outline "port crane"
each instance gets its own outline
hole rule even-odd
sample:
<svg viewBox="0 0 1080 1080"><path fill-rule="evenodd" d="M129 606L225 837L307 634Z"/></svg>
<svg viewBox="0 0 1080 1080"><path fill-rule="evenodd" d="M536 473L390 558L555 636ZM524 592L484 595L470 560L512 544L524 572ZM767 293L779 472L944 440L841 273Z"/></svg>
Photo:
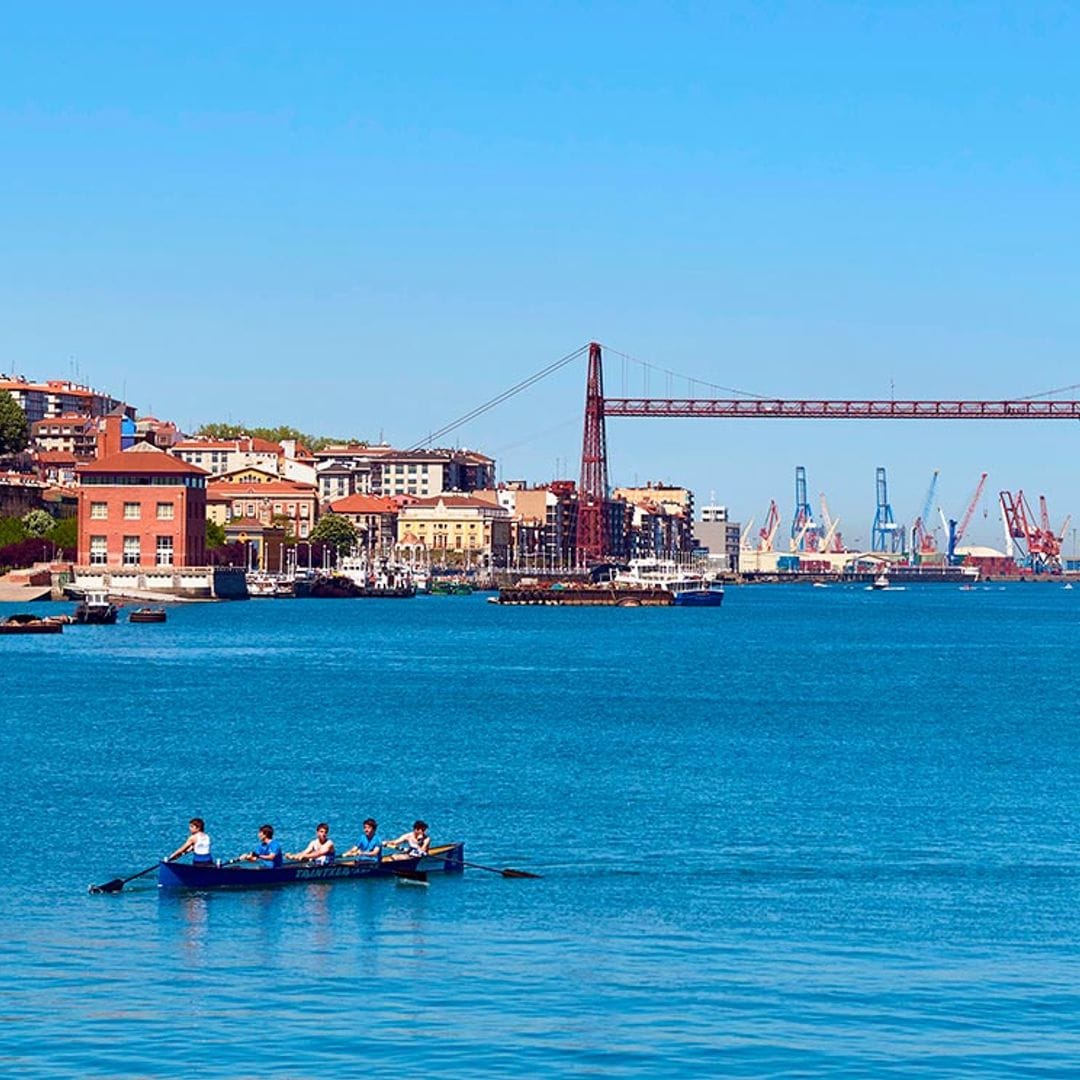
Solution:
<svg viewBox="0 0 1080 1080"><path fill-rule="evenodd" d="M930 523L933 501L938 481L939 471L935 469L924 501L921 513L916 519L912 531L912 542L911 547L912 553L917 559L922 556L935 554L937 547L936 539Z"/></svg>
<svg viewBox="0 0 1080 1080"><path fill-rule="evenodd" d="M1018 490L1015 495L1007 491L1000 492L999 497L1007 544L1010 548L1019 540L1021 561L1035 573L1059 571L1061 567L1061 543L1069 518L1064 522L1060 534L1051 527L1045 496L1040 496L1040 516L1036 518L1022 490Z"/></svg>
<svg viewBox="0 0 1080 1080"><path fill-rule="evenodd" d="M819 496L822 513L822 520L825 530L824 536L820 543L819 550L823 552L841 553L844 551L842 537L838 530L840 519L833 519L829 510L825 493L821 492Z"/></svg>
<svg viewBox="0 0 1080 1080"><path fill-rule="evenodd" d="M956 554L956 548L965 534L983 493L988 474L983 472L959 526L956 520L950 519L947 525L947 561L950 566L960 565L961 560Z"/></svg>
<svg viewBox="0 0 1080 1080"><path fill-rule="evenodd" d="M806 471L805 466L796 466L795 479L795 508L791 528L792 551L815 552L819 550L818 544L819 534L808 499Z"/></svg>
<svg viewBox="0 0 1080 1080"><path fill-rule="evenodd" d="M884 467L877 467L876 472L876 508L871 533L871 551L877 553L896 553L902 551L904 536L904 528L896 523L888 496L886 471Z"/></svg>
<svg viewBox="0 0 1080 1080"><path fill-rule="evenodd" d="M759 543L758 550L770 552L774 550L774 539L780 523L781 517L775 500L771 500L764 525L759 532Z"/></svg>

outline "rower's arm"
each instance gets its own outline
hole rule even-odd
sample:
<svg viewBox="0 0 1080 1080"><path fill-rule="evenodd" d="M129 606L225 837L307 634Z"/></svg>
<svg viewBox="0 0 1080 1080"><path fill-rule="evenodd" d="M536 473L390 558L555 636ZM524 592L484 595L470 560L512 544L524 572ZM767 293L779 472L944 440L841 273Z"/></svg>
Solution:
<svg viewBox="0 0 1080 1080"><path fill-rule="evenodd" d="M165 861L171 861L178 858L194 847L194 837L189 837L177 850L167 857Z"/></svg>

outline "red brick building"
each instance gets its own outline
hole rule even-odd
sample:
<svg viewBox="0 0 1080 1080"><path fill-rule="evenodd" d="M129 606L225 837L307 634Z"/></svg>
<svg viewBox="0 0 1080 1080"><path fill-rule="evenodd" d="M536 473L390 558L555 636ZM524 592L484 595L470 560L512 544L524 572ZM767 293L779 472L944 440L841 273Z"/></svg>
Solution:
<svg viewBox="0 0 1080 1080"><path fill-rule="evenodd" d="M202 566L206 564L206 472L144 442L125 450L112 450L78 468L78 564L90 566L127 567Z"/></svg>

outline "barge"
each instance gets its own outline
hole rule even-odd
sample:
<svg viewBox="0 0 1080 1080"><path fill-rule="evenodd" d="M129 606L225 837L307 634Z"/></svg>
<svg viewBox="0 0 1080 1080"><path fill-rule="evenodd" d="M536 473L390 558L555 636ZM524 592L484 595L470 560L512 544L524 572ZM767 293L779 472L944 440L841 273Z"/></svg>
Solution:
<svg viewBox="0 0 1080 1080"><path fill-rule="evenodd" d="M672 606L675 602L674 594L662 587L609 584L556 584L552 585L524 584L500 588L498 596L490 598L490 602L507 605L583 606L615 606L619 607Z"/></svg>

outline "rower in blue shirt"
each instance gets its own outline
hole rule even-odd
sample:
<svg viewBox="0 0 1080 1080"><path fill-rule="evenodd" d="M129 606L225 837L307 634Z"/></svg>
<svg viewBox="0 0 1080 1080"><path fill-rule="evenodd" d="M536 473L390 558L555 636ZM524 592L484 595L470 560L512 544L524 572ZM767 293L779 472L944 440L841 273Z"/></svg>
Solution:
<svg viewBox="0 0 1080 1080"><path fill-rule="evenodd" d="M377 823L374 819L368 818L363 823L363 835L354 846L344 853L344 857L357 857L363 859L377 860L381 858L382 841L376 837Z"/></svg>
<svg viewBox="0 0 1080 1080"><path fill-rule="evenodd" d="M252 852L242 857L246 861L259 862L266 866L276 868L281 866L283 862L283 854L280 842L273 839L274 835L273 825L265 824L259 827L260 843Z"/></svg>

